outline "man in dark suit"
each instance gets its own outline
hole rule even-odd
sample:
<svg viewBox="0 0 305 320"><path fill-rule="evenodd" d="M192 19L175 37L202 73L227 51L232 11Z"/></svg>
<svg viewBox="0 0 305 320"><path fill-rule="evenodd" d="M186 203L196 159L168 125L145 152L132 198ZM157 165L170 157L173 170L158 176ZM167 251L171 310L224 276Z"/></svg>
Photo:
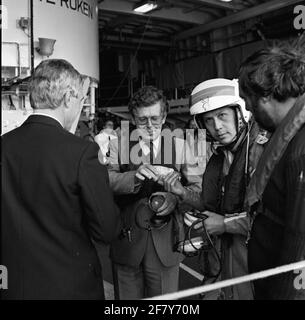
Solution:
<svg viewBox="0 0 305 320"><path fill-rule="evenodd" d="M111 246L111 258L113 262L114 285L116 298L123 300L128 299L132 300L178 291L179 265L184 256L174 250L174 245L180 239L184 239L182 217L179 213L177 199L172 193L166 192L160 183L160 177L163 172L177 171L181 173L182 178L191 190L200 192L203 170L194 159L185 160L185 156L192 157L189 147L183 139L174 136L172 141L167 138L171 136L170 130L162 131L162 127L165 123L168 110L166 99L161 90L151 86L147 86L138 90L129 103L129 110L137 129L130 135L130 143L126 143L126 136L122 134L119 139L113 139L110 143L110 154L108 168L111 187L117 198L117 202L120 207L123 224L122 233ZM158 210L158 216L168 217L169 221L163 224L154 223L154 220L150 220L152 213L148 205L148 200L152 194L164 198L164 203ZM134 139L131 137L135 134L140 136ZM128 162L123 161L127 156Z"/></svg>
<svg viewBox="0 0 305 320"><path fill-rule="evenodd" d="M99 148L97 144L83 140L68 132L78 120L89 85L89 79L83 77L66 60L45 60L36 68L29 84L30 99L34 113L18 128L2 136L2 186L1 263L8 268L8 290L2 290L2 299L104 299L102 274L101 267L92 240L98 243L109 243L120 231L119 215L110 190L107 170L98 161L97 157Z"/></svg>

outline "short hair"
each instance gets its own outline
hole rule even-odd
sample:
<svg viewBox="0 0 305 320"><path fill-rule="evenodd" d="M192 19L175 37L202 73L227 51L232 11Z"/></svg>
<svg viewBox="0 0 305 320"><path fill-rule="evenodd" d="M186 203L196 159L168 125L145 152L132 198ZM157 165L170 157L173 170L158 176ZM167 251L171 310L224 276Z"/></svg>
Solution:
<svg viewBox="0 0 305 320"><path fill-rule="evenodd" d="M248 97L257 98L266 97L270 96L280 102L285 102L289 97L295 98L305 93L305 55L304 48L285 44L284 45L261 50L253 54L242 63L239 73L239 82L242 93Z"/></svg>
<svg viewBox="0 0 305 320"><path fill-rule="evenodd" d="M111 119L107 119L104 123L103 127L105 128L108 123L111 123L114 128L115 124L113 120Z"/></svg>
<svg viewBox="0 0 305 320"><path fill-rule="evenodd" d="M148 107L149 107L159 102L161 103L162 111L167 113L168 111L168 104L165 96L163 95L163 91L156 88L157 87L151 86L144 86L137 91L131 99L128 105L129 112L133 115L134 115L134 110L139 108Z"/></svg>
<svg viewBox="0 0 305 320"><path fill-rule="evenodd" d="M35 69L29 83L29 89L31 105L33 109L48 109L46 108L54 109L58 108L62 103L66 93L69 89L71 91L73 96L78 96L78 94L84 78L70 63L62 59L47 59L49 60L42 61Z"/></svg>

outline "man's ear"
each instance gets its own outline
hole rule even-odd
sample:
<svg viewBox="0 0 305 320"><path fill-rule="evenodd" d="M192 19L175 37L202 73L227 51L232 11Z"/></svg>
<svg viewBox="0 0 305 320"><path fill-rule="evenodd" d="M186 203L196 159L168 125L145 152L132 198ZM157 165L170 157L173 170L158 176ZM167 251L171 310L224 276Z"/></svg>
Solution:
<svg viewBox="0 0 305 320"><path fill-rule="evenodd" d="M268 103L269 105L271 101L271 97L269 96L265 97L262 97L258 99L258 104L259 104L263 107L267 105Z"/></svg>
<svg viewBox="0 0 305 320"><path fill-rule="evenodd" d="M82 90L83 92L83 96L86 96L87 95L90 84L90 80L89 77L86 77L84 81L83 82Z"/></svg>
<svg viewBox="0 0 305 320"><path fill-rule="evenodd" d="M64 107L67 108L69 107L71 99L72 96L70 91L67 91L64 96Z"/></svg>

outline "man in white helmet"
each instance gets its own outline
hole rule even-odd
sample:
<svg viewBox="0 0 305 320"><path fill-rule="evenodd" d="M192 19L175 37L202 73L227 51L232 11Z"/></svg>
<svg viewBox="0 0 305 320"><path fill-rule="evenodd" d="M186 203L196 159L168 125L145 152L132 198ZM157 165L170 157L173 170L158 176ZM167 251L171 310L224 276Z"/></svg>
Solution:
<svg viewBox="0 0 305 320"><path fill-rule="evenodd" d="M190 99L190 111L200 129L206 129L207 137L211 139L213 148L213 153L207 165L203 178L202 193L196 193L182 186L176 173L167 176L164 182L166 189L179 196L181 201L201 211L207 218L194 226L200 232L204 231L201 227L203 222L206 231L214 241L214 250L210 250L205 254L203 262L203 271L205 278L205 283L242 276L248 273L246 240L249 228L249 220L246 214L243 204L247 184L258 158L261 153L262 145L255 142L258 136L264 142L263 136L258 127L253 121L249 121L250 114L246 111L244 100L240 98L238 88L238 81L218 78L205 81L196 86L192 92ZM225 299L253 299L251 283L243 283L214 293L208 298ZM198 219L186 212L185 217L185 223L189 226Z"/></svg>

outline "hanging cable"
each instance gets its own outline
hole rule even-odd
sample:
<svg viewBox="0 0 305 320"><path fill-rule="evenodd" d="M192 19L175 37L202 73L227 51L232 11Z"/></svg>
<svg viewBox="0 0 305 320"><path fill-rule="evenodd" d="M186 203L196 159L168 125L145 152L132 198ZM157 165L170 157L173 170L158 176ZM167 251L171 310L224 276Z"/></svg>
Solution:
<svg viewBox="0 0 305 320"><path fill-rule="evenodd" d="M138 45L135 53L124 76L120 82L117 88L109 100L104 108L107 108L112 101L113 99L121 88L123 83L127 77L130 71L131 67L131 66L134 62L137 56L139 50L142 44L144 37L146 33L146 30L150 21L151 17L152 16L149 16L146 22L145 26L144 31Z"/></svg>

